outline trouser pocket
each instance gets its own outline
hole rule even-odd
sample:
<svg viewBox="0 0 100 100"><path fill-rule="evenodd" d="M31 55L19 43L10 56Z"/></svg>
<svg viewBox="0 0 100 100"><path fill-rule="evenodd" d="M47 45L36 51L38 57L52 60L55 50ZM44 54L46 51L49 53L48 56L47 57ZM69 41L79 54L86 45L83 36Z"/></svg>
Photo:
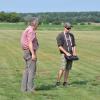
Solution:
<svg viewBox="0 0 100 100"><path fill-rule="evenodd" d="M26 60L30 60L32 57L31 52L28 50L24 50L24 53L23 58Z"/></svg>

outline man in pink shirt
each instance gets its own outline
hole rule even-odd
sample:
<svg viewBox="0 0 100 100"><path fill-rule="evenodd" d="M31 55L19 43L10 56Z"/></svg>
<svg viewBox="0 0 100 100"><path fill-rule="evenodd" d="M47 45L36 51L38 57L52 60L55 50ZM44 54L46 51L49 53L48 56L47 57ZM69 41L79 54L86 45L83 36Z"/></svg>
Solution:
<svg viewBox="0 0 100 100"><path fill-rule="evenodd" d="M24 71L22 80L21 89L23 91L35 92L34 91L34 85L33 83L36 71L36 63L37 59L36 52L38 48L38 41L36 35L36 30L38 25L38 21L37 18L33 17L32 17L29 22L29 26L26 28L22 34L21 39L21 43L22 49L24 53L24 59L26 63L25 71Z"/></svg>

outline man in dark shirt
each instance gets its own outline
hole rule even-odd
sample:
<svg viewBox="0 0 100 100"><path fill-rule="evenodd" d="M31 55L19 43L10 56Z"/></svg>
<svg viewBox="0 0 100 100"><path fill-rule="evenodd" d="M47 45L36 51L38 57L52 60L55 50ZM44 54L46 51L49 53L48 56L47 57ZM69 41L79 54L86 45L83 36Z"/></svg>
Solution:
<svg viewBox="0 0 100 100"><path fill-rule="evenodd" d="M59 86L60 84L60 80L63 74L64 74L64 79L63 86L66 86L68 84L67 80L68 78L69 72L70 68L71 70L72 64L73 61L68 60L64 57L67 56L71 56L72 55L76 56L76 51L75 44L76 46L74 36L71 32L70 34L71 27L72 27L70 23L65 23L64 26L64 32L61 32L57 37L57 42L59 50L60 50L62 63L61 66L60 70L59 70L57 79L56 86Z"/></svg>

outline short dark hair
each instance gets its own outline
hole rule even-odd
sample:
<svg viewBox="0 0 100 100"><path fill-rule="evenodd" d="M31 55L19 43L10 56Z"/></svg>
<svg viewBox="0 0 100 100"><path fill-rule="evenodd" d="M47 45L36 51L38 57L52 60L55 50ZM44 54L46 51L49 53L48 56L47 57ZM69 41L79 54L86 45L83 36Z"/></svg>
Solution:
<svg viewBox="0 0 100 100"><path fill-rule="evenodd" d="M73 26L68 22L67 21L64 25L65 28L71 28Z"/></svg>

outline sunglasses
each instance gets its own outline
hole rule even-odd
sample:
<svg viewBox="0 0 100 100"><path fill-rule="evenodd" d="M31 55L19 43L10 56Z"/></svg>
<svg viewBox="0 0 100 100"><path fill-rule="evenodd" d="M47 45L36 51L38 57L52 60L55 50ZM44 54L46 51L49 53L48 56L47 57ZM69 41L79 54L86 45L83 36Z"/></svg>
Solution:
<svg viewBox="0 0 100 100"><path fill-rule="evenodd" d="M68 30L72 29L70 28L64 27Z"/></svg>

